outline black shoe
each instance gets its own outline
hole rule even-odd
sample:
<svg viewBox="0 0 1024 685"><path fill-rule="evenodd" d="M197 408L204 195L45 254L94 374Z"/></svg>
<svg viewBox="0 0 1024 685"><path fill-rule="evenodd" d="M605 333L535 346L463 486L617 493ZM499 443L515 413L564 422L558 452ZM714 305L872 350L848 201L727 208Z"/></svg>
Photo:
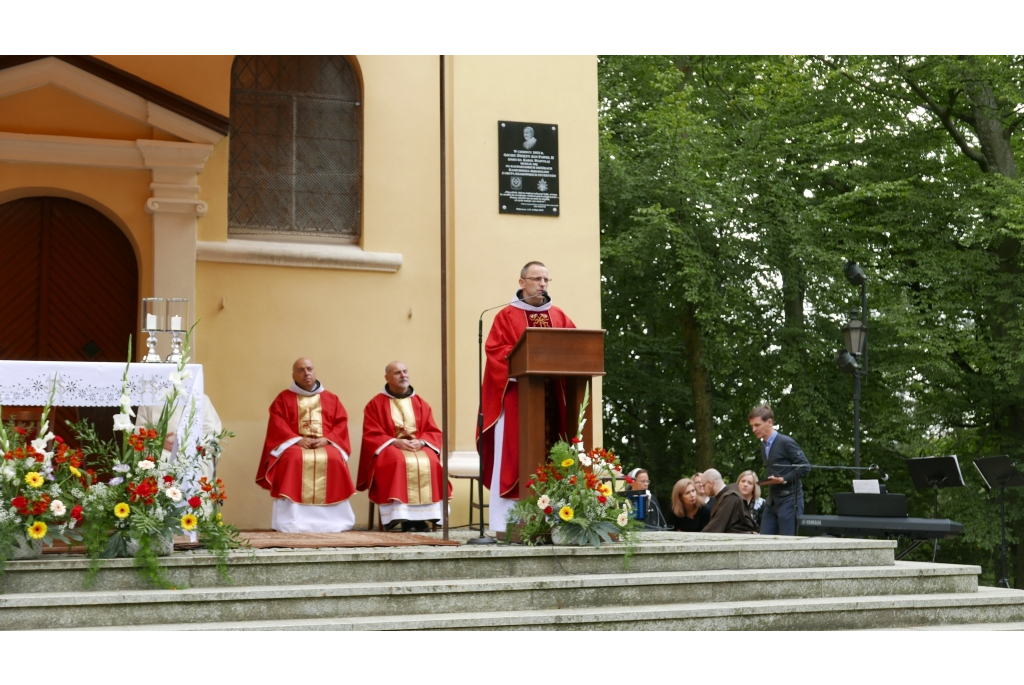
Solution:
<svg viewBox="0 0 1024 685"><path fill-rule="evenodd" d="M403 532L407 529L405 527L408 521L404 520L393 520L384 525L385 531L390 532L394 530L401 523L401 529Z"/></svg>

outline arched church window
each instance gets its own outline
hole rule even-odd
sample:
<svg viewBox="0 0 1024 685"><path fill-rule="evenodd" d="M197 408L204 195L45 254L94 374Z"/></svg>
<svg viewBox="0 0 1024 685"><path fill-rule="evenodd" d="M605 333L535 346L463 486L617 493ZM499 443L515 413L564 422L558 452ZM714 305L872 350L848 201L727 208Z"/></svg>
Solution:
<svg viewBox="0 0 1024 685"><path fill-rule="evenodd" d="M340 56L237 56L233 64L230 115L231 125L229 175L229 235L233 237L279 236L328 238L352 241L359 239L361 222L362 143L361 92L358 76L347 59Z"/></svg>

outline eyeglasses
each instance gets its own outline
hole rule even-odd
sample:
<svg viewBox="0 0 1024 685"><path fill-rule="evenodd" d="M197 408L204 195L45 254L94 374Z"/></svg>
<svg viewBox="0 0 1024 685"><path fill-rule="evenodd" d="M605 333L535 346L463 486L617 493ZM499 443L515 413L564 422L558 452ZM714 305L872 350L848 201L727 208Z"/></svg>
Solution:
<svg viewBox="0 0 1024 685"><path fill-rule="evenodd" d="M548 283L552 282L552 279L545 277L527 277L523 279L534 282L543 282Z"/></svg>

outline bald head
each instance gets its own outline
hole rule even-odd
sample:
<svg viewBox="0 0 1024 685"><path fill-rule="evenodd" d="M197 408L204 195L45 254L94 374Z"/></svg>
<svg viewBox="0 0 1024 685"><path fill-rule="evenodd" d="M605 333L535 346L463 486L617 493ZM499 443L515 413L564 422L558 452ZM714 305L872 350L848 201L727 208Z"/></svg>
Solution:
<svg viewBox="0 0 1024 685"><path fill-rule="evenodd" d="M388 389L391 394L398 396L404 395L408 390L410 386L410 378L408 370L406 366L403 362L397 360L391 362L386 366L385 373L385 377Z"/></svg>
<svg viewBox="0 0 1024 685"><path fill-rule="evenodd" d="M317 379L314 366L310 359L306 358L299 358L293 363L292 374L292 378L297 385L307 391L312 391L316 386Z"/></svg>
<svg viewBox="0 0 1024 685"><path fill-rule="evenodd" d="M709 469L703 473L704 491L709 496L716 496L725 486L720 472L715 469Z"/></svg>

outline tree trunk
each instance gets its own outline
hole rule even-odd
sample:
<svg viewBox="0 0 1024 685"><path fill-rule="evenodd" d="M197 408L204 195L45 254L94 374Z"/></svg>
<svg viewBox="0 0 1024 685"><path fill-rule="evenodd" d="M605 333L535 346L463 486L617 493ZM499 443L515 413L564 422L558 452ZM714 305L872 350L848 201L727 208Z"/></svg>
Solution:
<svg viewBox="0 0 1024 685"><path fill-rule="evenodd" d="M975 122L973 129L977 135L984 155L992 170L1009 178L1016 178L1018 174L1010 138L1010 133L1004 126L999 114L999 107L990 84L978 81L968 81L963 85L971 103L972 114Z"/></svg>
<svg viewBox="0 0 1024 685"><path fill-rule="evenodd" d="M711 468L714 451L714 429L712 413L712 403L709 374L703 360L703 349L700 324L696 317L696 306L687 302L683 307L681 319L685 356L689 372L693 403L693 418L695 427L697 467L700 472Z"/></svg>

